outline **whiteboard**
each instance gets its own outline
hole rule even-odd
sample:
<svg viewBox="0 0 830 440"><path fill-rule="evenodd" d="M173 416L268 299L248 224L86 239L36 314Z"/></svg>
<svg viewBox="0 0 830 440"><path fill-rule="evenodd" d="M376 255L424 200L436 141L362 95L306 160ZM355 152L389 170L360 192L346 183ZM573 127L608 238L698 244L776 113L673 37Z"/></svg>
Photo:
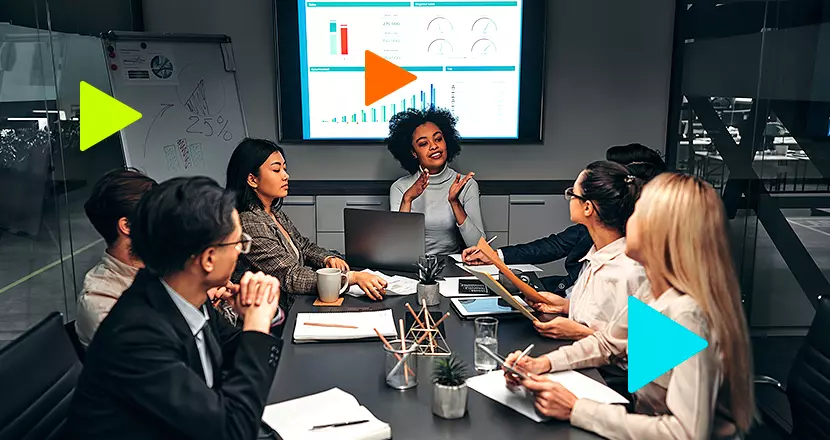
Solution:
<svg viewBox="0 0 830 440"><path fill-rule="evenodd" d="M247 129L239 96L233 54L229 37L221 35L167 34L109 31L102 40L113 97L143 114L142 118L120 132L125 163L129 167L135 167L160 182L176 176L205 175L224 185L228 161L233 150L239 142L247 136Z"/></svg>

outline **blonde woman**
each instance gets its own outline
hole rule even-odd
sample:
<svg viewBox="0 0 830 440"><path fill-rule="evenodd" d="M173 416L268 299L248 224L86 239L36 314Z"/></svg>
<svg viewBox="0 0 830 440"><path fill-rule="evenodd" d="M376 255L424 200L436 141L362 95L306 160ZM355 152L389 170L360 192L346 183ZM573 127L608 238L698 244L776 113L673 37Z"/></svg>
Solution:
<svg viewBox="0 0 830 440"><path fill-rule="evenodd" d="M646 186L628 223L626 253L645 267L655 300L649 305L710 342L708 347L634 393L635 414L628 414L623 406L603 404L576 397L562 386L535 374L608 364L614 358L627 353L627 310L605 329L587 338L538 358L522 358L519 367L533 374L520 384L536 395L536 409L549 416L569 421L574 425L612 439L686 439L733 438L747 432L753 420L752 370L747 328L740 300L740 295L726 235L724 209L720 198L708 184L694 177L668 173L659 176ZM514 376L506 376L510 385L519 385ZM507 359L511 363L518 357L518 351Z"/></svg>

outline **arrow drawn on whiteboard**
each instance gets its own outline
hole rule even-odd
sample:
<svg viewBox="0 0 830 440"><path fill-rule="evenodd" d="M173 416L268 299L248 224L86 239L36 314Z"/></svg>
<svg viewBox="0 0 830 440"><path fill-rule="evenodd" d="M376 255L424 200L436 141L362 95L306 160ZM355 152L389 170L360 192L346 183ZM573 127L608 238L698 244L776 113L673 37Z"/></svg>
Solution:
<svg viewBox="0 0 830 440"><path fill-rule="evenodd" d="M158 119L162 117L167 110L174 106L174 104L159 104L163 108L155 116L150 125L145 136L144 147L143 155L146 159L147 143L154 124Z"/></svg>

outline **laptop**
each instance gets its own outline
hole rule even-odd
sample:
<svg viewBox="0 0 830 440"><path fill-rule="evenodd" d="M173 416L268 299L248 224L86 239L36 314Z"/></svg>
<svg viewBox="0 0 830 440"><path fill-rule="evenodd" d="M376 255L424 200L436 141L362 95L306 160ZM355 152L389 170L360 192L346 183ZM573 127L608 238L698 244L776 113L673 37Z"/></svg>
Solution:
<svg viewBox="0 0 830 440"><path fill-rule="evenodd" d="M408 272L417 272L416 265L425 251L425 219L423 214L345 208L344 213L345 251L347 260L351 266L359 268L384 269Z"/></svg>

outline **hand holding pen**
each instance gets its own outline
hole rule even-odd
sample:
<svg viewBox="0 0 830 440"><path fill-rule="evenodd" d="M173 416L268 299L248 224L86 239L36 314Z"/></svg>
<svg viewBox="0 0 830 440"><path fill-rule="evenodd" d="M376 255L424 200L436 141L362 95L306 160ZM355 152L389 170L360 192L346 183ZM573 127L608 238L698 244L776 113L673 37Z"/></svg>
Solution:
<svg viewBox="0 0 830 440"><path fill-rule="evenodd" d="M462 260L465 264L472 265L479 265L492 264L492 263L487 256L480 252L480 250L477 246L473 246L466 249L462 252ZM488 246L499 236L492 236L487 242Z"/></svg>

